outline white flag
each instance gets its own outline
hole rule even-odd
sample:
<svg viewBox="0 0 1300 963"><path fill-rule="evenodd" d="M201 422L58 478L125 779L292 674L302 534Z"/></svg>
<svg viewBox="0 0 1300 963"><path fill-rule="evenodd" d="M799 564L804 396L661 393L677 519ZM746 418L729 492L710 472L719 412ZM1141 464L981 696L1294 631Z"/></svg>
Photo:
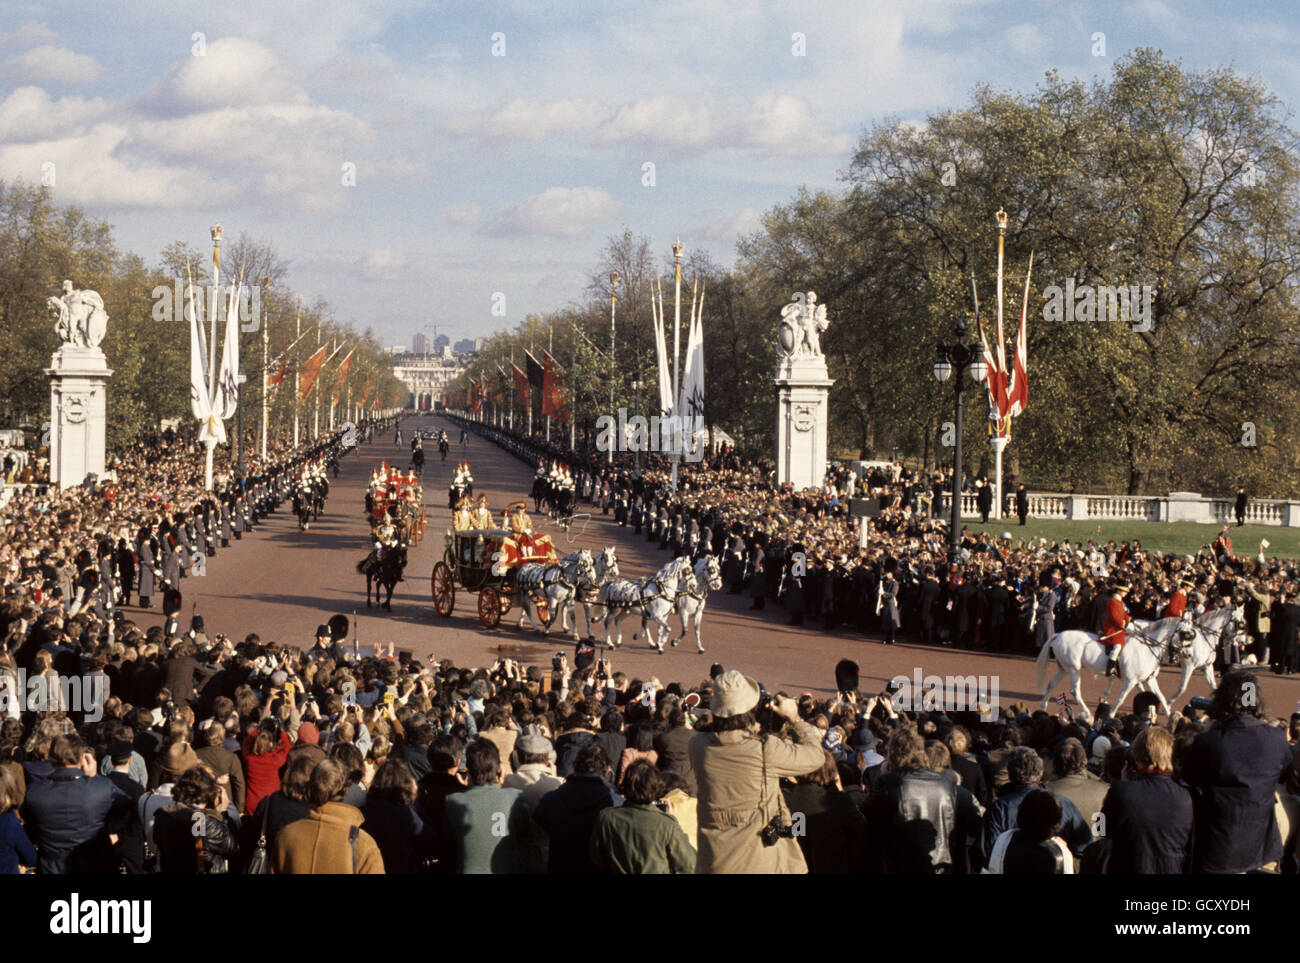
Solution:
<svg viewBox="0 0 1300 963"><path fill-rule="evenodd" d="M703 428L705 424L702 325L700 319L693 317L688 340L684 376L681 383L678 409L680 413L685 443L692 448L695 435Z"/></svg>
<svg viewBox="0 0 1300 963"><path fill-rule="evenodd" d="M664 329L664 306L661 288L658 300L658 311L655 320L655 332L657 363L660 403L660 417L667 417L672 414L673 405L672 400L672 388L666 352L666 337Z"/></svg>
<svg viewBox="0 0 1300 963"><path fill-rule="evenodd" d="M232 285L226 311L226 331L219 377L214 394L214 407L219 418L224 420L235 416L238 403L239 389L237 378L239 367L239 301L240 285Z"/></svg>
<svg viewBox="0 0 1300 963"><path fill-rule="evenodd" d="M211 402L206 383L205 369L206 365L206 346L200 312L196 309L192 286L188 292L189 302L185 309L186 315L190 323L191 351L191 406L193 418L205 422L210 414Z"/></svg>

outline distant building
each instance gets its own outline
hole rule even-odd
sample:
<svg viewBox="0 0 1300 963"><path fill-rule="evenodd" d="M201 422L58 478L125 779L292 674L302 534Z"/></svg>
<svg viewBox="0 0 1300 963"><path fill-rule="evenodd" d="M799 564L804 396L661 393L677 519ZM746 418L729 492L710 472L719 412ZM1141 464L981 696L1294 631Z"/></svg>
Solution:
<svg viewBox="0 0 1300 963"><path fill-rule="evenodd" d="M473 339L463 339L456 342L454 346L454 352L460 354L472 354L479 350L478 343Z"/></svg>
<svg viewBox="0 0 1300 963"><path fill-rule="evenodd" d="M394 345L385 348L386 353L395 356L409 353L407 347L403 345Z"/></svg>
<svg viewBox="0 0 1300 963"><path fill-rule="evenodd" d="M421 354L405 353L401 356L393 355L392 374L407 385L411 393L408 404L419 410L431 410L435 402L439 401L446 386L464 372L464 367L453 359L434 356L428 357Z"/></svg>
<svg viewBox="0 0 1300 963"><path fill-rule="evenodd" d="M416 333L412 340L412 352L421 355L428 353L429 345L427 337L422 333Z"/></svg>
<svg viewBox="0 0 1300 963"><path fill-rule="evenodd" d="M451 339L446 335L437 335L433 342L433 350L436 352L440 352L444 348L449 348L451 344Z"/></svg>

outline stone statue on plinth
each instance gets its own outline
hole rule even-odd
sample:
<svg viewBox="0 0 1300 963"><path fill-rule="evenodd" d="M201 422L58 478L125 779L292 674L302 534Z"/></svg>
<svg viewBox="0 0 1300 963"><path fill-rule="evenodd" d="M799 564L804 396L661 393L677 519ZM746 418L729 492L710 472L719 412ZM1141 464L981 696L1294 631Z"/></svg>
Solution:
<svg viewBox="0 0 1300 963"><path fill-rule="evenodd" d="M64 344L82 348L97 349L106 334L108 317L102 298L95 290L76 290L70 280L63 280L61 297L47 297L47 305L56 315L56 331Z"/></svg>
<svg viewBox="0 0 1300 963"><path fill-rule="evenodd" d="M105 467L107 382L112 373L99 346L107 333L108 315L101 296L93 290L77 290L70 280L64 280L60 297L48 297L45 303L56 315L56 331L62 342L46 372L51 381L50 481L64 488L84 483L88 476L102 476Z"/></svg>
<svg viewBox="0 0 1300 963"><path fill-rule="evenodd" d="M775 382L778 390L777 479L780 484L792 484L796 490L820 487L823 483L827 465L828 393L833 382L829 376L819 337L829 326L826 304L818 304L815 292L795 292L792 302L782 309L777 334L779 361Z"/></svg>

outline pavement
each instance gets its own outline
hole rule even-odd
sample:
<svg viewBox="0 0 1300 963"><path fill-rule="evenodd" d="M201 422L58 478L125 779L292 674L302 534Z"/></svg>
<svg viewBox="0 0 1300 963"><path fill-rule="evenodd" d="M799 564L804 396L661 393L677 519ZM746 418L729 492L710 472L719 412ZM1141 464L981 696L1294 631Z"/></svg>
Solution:
<svg viewBox="0 0 1300 963"><path fill-rule="evenodd" d="M249 534L209 560L208 576L182 581L185 621L193 609L205 617L208 635L221 631L237 640L256 632L262 640L310 646L316 626L337 612L348 616L362 650L391 642L422 660L431 656L469 666L488 665L501 656L547 667L558 650L572 657L573 641L554 630L549 638L517 628L517 606L491 631L479 623L476 596L458 590L452 616L444 620L432 608L431 577L434 564L442 558L450 522L446 491L456 462L468 460L473 474L475 496L485 492L497 517L508 502L526 497L534 469L484 439L471 434L468 446L456 445L460 430L448 421L426 414L407 417L402 423L403 445L396 445L390 432L342 458L340 477L332 480L325 514L302 533L287 504ZM623 647L603 654L630 677L695 683L706 678L713 661L755 677L773 692L833 694L835 662L848 657L860 665L863 691L878 691L894 676L983 676L996 687L1002 704L1023 700L1033 709L1039 700L1032 658L901 643L889 647L857 631L787 626L779 606L753 612L750 597L711 592L703 622L704 654L697 654L692 635L661 655L643 640L631 642L640 619L625 619ZM423 482L428 521L425 539L409 552L405 579L394 591L391 612L365 606L365 581L354 567L369 549L369 527L364 511L365 488L373 468L385 460L405 469L409 464L409 438L416 427L444 427L453 442L445 463L429 444ZM585 504L580 504L571 533L562 533L543 516L533 515L534 526L550 534L559 553L615 545L622 577L651 575L670 559L667 552ZM1277 677L1265 670L1259 674L1267 707L1272 715L1290 715L1300 697L1300 677ZM152 613L127 607L125 616L145 626L163 622L156 602ZM1166 697L1177 689L1178 671L1166 666L1159 680ZM1104 687L1099 679L1084 678L1083 693L1093 705ZM1209 694L1204 678L1197 674L1182 699Z"/></svg>

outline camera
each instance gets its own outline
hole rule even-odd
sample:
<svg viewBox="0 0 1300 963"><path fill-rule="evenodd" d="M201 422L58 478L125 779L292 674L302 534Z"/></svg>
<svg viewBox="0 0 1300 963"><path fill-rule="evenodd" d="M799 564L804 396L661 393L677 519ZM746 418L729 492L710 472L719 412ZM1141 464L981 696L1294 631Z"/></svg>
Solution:
<svg viewBox="0 0 1300 963"><path fill-rule="evenodd" d="M772 817L769 822L760 832L760 837L764 846L769 847L776 845L780 838L794 838L794 825L782 825L780 814Z"/></svg>
<svg viewBox="0 0 1300 963"><path fill-rule="evenodd" d="M562 652L558 652L553 656L552 663L552 668L555 670L561 670L565 654Z"/></svg>

